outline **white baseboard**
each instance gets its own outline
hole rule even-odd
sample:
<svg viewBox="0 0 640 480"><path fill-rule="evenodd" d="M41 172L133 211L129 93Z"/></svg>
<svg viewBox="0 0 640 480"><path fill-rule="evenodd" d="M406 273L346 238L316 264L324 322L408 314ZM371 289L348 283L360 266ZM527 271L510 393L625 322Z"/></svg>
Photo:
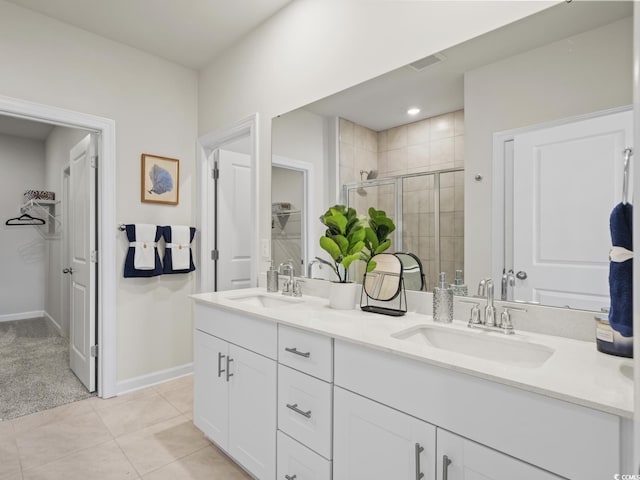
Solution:
<svg viewBox="0 0 640 480"><path fill-rule="evenodd" d="M44 317L44 311L40 310L38 311L34 311L9 314L0 315L0 322L19 320L37 318Z"/></svg>
<svg viewBox="0 0 640 480"><path fill-rule="evenodd" d="M57 322L55 320L48 312L44 311L43 312L43 316L49 320L54 326L57 329L60 336L64 337L61 325Z"/></svg>
<svg viewBox="0 0 640 480"><path fill-rule="evenodd" d="M188 375L193 373L193 363L190 363L164 370L122 381L117 382L116 387L116 394L120 395L145 388L184 376Z"/></svg>

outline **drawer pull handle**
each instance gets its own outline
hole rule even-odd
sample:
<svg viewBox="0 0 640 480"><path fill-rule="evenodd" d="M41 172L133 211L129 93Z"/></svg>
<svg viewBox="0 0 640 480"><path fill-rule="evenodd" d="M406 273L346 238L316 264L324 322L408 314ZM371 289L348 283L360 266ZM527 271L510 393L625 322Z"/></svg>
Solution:
<svg viewBox="0 0 640 480"><path fill-rule="evenodd" d="M307 418L311 418L311 412L310 410L305 412L305 411L300 410L297 403L293 404L286 404L286 407L303 416Z"/></svg>
<svg viewBox="0 0 640 480"><path fill-rule="evenodd" d="M415 474L415 478L416 480L420 480L424 477L424 473L421 472L421 468L420 455L424 450L424 446L423 448L419 443L415 443L415 467L416 471Z"/></svg>
<svg viewBox="0 0 640 480"><path fill-rule="evenodd" d="M297 478L297 474L296 476L295 474L291 476L289 475L285 475L285 479L288 480L295 480Z"/></svg>
<svg viewBox="0 0 640 480"><path fill-rule="evenodd" d="M218 377L220 378L225 371L222 367L222 359L226 358L225 357L225 355L220 352L218 354Z"/></svg>
<svg viewBox="0 0 640 480"><path fill-rule="evenodd" d="M234 361L233 359L228 356L227 355L226 368L226 381L229 382L229 378L233 376L233 375L230 371L230 363Z"/></svg>
<svg viewBox="0 0 640 480"><path fill-rule="evenodd" d="M301 356L306 358L310 358L310 352L301 352L296 349L298 348L295 348L285 347L285 351Z"/></svg>
<svg viewBox="0 0 640 480"><path fill-rule="evenodd" d="M448 468L449 466L452 462L447 455L443 455L443 469L442 480L448 480Z"/></svg>

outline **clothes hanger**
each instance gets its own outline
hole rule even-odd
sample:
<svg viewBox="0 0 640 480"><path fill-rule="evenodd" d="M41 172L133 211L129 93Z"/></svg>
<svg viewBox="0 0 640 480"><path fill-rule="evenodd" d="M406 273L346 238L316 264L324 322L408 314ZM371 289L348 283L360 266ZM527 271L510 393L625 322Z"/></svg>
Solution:
<svg viewBox="0 0 640 480"><path fill-rule="evenodd" d="M31 225L43 225L46 223L45 220L37 217L33 217L30 215L25 213L19 217L8 219L4 224L8 226Z"/></svg>

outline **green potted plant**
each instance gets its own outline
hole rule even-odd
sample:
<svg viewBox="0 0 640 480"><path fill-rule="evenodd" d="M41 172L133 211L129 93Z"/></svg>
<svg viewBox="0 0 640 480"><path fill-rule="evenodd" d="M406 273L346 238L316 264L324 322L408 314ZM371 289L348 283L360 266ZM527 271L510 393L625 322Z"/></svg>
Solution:
<svg viewBox="0 0 640 480"><path fill-rule="evenodd" d="M347 275L349 267L354 261L365 259L362 252L365 245L365 229L355 210L344 205L335 205L327 210L319 219L326 227L325 235L320 238L320 247L327 252L331 258L332 262L316 257L321 262L330 266L338 278L338 282L333 283L330 290L330 307L341 309L350 309L354 308L356 301L357 284L347 282Z"/></svg>
<svg viewBox="0 0 640 480"><path fill-rule="evenodd" d="M375 266L375 262L370 261L371 257L387 250L391 246L390 234L395 231L395 225L392 219L388 218L385 211L381 210L377 210L372 207L368 211L369 218L368 221L368 226L365 227L365 234L363 255L363 259L368 262L367 271L371 271Z"/></svg>

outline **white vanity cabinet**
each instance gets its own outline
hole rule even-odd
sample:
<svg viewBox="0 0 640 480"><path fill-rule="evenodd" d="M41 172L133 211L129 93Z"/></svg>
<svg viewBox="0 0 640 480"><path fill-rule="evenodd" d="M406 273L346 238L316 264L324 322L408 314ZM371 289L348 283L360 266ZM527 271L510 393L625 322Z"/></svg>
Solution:
<svg viewBox="0 0 640 480"><path fill-rule="evenodd" d="M368 348L336 340L334 348L334 369L335 392L340 392L340 387L409 415L414 418L473 441L467 444L463 442L464 453L473 442L484 446L488 455L498 452L538 467L533 474L519 478L543 479L556 478L542 474L544 470L569 479L606 478L621 470L620 443L622 434L621 419L616 416L446 369ZM356 463L364 467L365 459L341 458L342 452L338 445L345 418L340 398L336 393L335 400L336 445L334 459L336 478L345 479L349 476L336 477L346 460L356 472ZM486 479L518 478L501 476L498 469L487 470ZM485 477L449 476L458 480ZM464 462L471 462L474 457L463 455ZM410 437L410 430L405 430L402 436ZM377 455L371 454L365 458L374 459Z"/></svg>
<svg viewBox="0 0 640 480"><path fill-rule="evenodd" d="M333 407L333 340L329 337L314 334L279 324L278 373L278 479L313 480L331 480Z"/></svg>
<svg viewBox="0 0 640 480"><path fill-rule="evenodd" d="M539 480L562 480L557 476L545 471L479 444L471 441L442 429L437 429L437 478L451 480L511 480L516 479Z"/></svg>
<svg viewBox="0 0 640 480"><path fill-rule="evenodd" d="M277 344L277 325L233 314L213 308L196 306L194 345L194 423L209 438L256 478L263 480L275 479L276 469L276 420L277 364L275 359L267 358L265 354L275 355ZM257 342L252 334L253 321L262 324L258 328L268 335ZM272 346L269 341L269 331L265 326L274 328L271 334ZM258 352L242 347L244 342L254 348ZM226 336L222 338L215 336L218 332ZM247 341L243 342L243 335L247 337Z"/></svg>
<svg viewBox="0 0 640 480"><path fill-rule="evenodd" d="M436 472L436 428L432 425L388 407L335 386L334 393L334 444L335 448L334 461L334 480L434 480Z"/></svg>

